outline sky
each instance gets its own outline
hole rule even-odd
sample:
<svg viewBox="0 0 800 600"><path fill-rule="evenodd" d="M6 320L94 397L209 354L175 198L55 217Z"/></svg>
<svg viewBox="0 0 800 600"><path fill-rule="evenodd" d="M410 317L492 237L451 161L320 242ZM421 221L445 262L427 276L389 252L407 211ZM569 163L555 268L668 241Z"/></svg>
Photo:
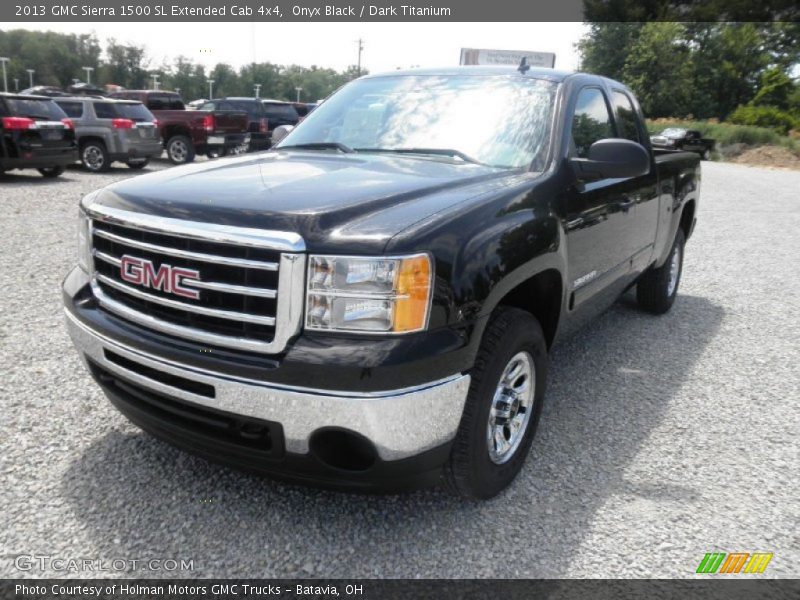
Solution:
<svg viewBox="0 0 800 600"><path fill-rule="evenodd" d="M164 61L183 55L209 67L221 61L239 67L254 61L326 67L342 70L357 62L357 39L363 39L362 66L374 73L418 66L431 67L458 65L461 47L548 52L556 53L556 69L575 70L579 61L574 46L586 29L582 23L291 23L188 23L179 27L171 23L8 23L0 24L2 30L19 28L74 33L95 32L102 44L108 37L145 46L151 59L150 69L155 70Z"/></svg>

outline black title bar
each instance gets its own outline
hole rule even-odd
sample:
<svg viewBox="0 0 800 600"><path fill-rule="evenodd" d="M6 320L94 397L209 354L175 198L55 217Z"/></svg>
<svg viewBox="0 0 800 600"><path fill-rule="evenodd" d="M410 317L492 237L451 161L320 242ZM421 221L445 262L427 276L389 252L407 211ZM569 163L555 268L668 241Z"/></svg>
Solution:
<svg viewBox="0 0 800 600"><path fill-rule="evenodd" d="M213 0L1 0L0 5L0 22L211 22L412 22L416 21L473 22L635 21L797 21L800 9L794 0L764 0L760 2L732 2L728 0L652 0L646 3L603 0L559 0L555 2L535 2L527 0Z"/></svg>

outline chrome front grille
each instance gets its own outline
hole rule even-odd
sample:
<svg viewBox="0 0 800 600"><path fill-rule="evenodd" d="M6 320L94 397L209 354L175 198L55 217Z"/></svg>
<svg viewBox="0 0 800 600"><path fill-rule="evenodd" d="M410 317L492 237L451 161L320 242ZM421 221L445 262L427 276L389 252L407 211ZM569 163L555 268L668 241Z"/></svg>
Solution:
<svg viewBox="0 0 800 600"><path fill-rule="evenodd" d="M303 239L294 234L154 217L91 205L86 209L91 218L92 289L102 308L140 326L207 345L273 354L281 352L289 339L300 330L305 264ZM172 271L184 274L174 281L177 292L167 282ZM139 282L132 274L141 276Z"/></svg>

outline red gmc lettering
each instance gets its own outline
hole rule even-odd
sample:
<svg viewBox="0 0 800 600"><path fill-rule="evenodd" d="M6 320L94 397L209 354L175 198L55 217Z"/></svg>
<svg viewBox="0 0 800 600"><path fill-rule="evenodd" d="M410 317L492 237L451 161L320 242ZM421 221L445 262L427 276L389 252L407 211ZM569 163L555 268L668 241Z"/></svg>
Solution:
<svg viewBox="0 0 800 600"><path fill-rule="evenodd" d="M200 280L200 271L179 267L174 267L165 263L156 270L152 261L125 255L120 260L120 278L129 283L162 291L197 300L200 295L199 290L185 286L184 282L188 280Z"/></svg>

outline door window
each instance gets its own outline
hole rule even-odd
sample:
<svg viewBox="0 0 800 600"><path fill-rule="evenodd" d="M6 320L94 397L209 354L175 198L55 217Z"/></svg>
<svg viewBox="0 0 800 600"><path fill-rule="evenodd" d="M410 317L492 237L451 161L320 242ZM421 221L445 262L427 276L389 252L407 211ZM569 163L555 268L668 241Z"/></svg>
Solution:
<svg viewBox="0 0 800 600"><path fill-rule="evenodd" d="M620 137L639 143L641 143L639 127L639 120L629 97L622 92L615 90L612 95L617 117L618 128Z"/></svg>
<svg viewBox="0 0 800 600"><path fill-rule="evenodd" d="M79 102L56 102L68 116L68 117L78 119L83 116L83 103Z"/></svg>
<svg viewBox="0 0 800 600"><path fill-rule="evenodd" d="M598 140L614 137L614 133L611 116L603 92L598 88L585 88L579 93L573 118L572 129L573 156L587 158L589 147Z"/></svg>

